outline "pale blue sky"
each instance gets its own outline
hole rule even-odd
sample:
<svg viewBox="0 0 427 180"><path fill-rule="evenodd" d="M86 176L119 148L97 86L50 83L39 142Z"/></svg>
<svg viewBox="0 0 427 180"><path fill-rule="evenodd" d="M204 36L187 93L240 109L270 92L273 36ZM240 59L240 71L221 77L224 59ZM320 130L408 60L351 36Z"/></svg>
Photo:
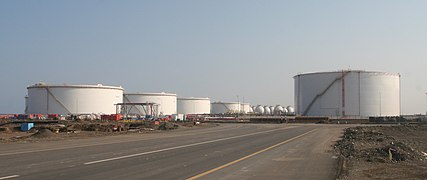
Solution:
<svg viewBox="0 0 427 180"><path fill-rule="evenodd" d="M173 1L169 0L135 1L72 0L68 1L20 0L1 0L0 5L0 51L1 73L0 113L22 113L24 109L24 98L27 86L41 81L50 83L122 85L128 92L172 92L182 96L209 97L214 101L236 101L238 95L253 104L293 105L293 76L300 72L328 71L348 69L374 70L401 73L402 108L403 114L425 113L426 109L427 73L427 1L358 0L350 1L309 1L299 0L291 1L279 0L253 1L247 0Z"/></svg>

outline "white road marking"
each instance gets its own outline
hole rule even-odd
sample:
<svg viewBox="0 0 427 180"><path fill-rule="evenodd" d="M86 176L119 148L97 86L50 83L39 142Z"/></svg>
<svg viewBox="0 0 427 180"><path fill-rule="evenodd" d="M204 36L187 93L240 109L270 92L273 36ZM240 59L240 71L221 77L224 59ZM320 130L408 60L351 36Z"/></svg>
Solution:
<svg viewBox="0 0 427 180"><path fill-rule="evenodd" d="M5 153L0 153L0 156L14 155L21 154L32 153L48 151L59 150L77 148L86 147L102 145L115 144L138 141L145 140L155 139L157 137L147 137L149 138L145 138L130 140L119 140L116 142L98 143L82 145L71 146L67 146L58 148L49 148L37 150L22 151ZM224 130L219 130L217 131L216 129L213 131L203 132L199 133L195 133L194 135L201 134L210 133L208 132L219 132L228 130L230 130L228 129ZM172 137L176 137L189 135L191 134L186 133L184 134L178 135ZM232 129L234 129L237 127L233 127L229 129ZM164 137L166 138L170 137L168 136Z"/></svg>
<svg viewBox="0 0 427 180"><path fill-rule="evenodd" d="M19 177L19 175L12 175L10 176L0 177L0 180L9 179Z"/></svg>
<svg viewBox="0 0 427 180"><path fill-rule="evenodd" d="M280 130L287 129L288 127L284 128L276 129L271 130L253 133L242 135L232 137L224 138L213 140L196 143L179 146L173 147L157 150L140 153L123 156L122 156L111 158L100 160L89 162L84 163L85 165L89 165L99 163L105 162L122 159L138 156L156 153L161 152L178 149L194 146L205 144L222 141L239 138L259 134L277 131Z"/></svg>
<svg viewBox="0 0 427 180"><path fill-rule="evenodd" d="M257 155L264 152L282 145L287 143L296 139L304 136L316 130L317 129L313 129L313 130L286 140L274 145L261 150L254 153L241 158L228 163L218 167L210 170L189 178L186 180L195 180L214 172L222 169L232 165L240 162L247 159Z"/></svg>

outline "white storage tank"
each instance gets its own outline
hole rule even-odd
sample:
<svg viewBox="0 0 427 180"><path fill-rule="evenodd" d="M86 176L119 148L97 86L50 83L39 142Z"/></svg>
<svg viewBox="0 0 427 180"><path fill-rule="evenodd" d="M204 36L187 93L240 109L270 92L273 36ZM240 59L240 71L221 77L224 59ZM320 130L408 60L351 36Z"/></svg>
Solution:
<svg viewBox="0 0 427 180"><path fill-rule="evenodd" d="M253 112L251 107L249 103L241 103L241 113L245 114L252 113Z"/></svg>
<svg viewBox="0 0 427 180"><path fill-rule="evenodd" d="M282 106L278 105L276 105L276 107L274 109L274 113L275 115L279 115L286 114L284 112L284 108Z"/></svg>
<svg viewBox="0 0 427 180"><path fill-rule="evenodd" d="M283 108L283 114L286 115L292 115L294 114L289 114L287 109L285 108Z"/></svg>
<svg viewBox="0 0 427 180"><path fill-rule="evenodd" d="M301 74L294 76L295 87L295 98L296 114L310 116L356 117L383 116L400 116L400 74L393 73L366 71L345 71L325 72Z"/></svg>
<svg viewBox="0 0 427 180"><path fill-rule="evenodd" d="M295 112L294 107L290 106L287 106L286 109L285 108L287 114L290 115L295 115Z"/></svg>
<svg viewBox="0 0 427 180"><path fill-rule="evenodd" d="M157 111L156 115L170 115L177 114L177 95L172 93L168 93L162 92L160 93L125 93L123 96L124 103L156 103L157 105ZM145 112L144 108L139 106L140 107L134 107L130 112L130 114L145 115L149 114Z"/></svg>
<svg viewBox="0 0 427 180"><path fill-rule="evenodd" d="M212 103L211 104L211 114L235 114L240 112L241 104L237 102L214 102Z"/></svg>
<svg viewBox="0 0 427 180"><path fill-rule="evenodd" d="M263 115L264 113L264 107L260 105L258 105L257 107L256 105L255 111L254 109L255 114Z"/></svg>
<svg viewBox="0 0 427 180"><path fill-rule="evenodd" d="M211 103L209 98L201 98L189 97L187 98L178 98L177 101L177 106L178 114L209 114L210 112L211 107Z"/></svg>
<svg viewBox="0 0 427 180"><path fill-rule="evenodd" d="M271 115L271 110L269 106L264 106L264 114L267 115Z"/></svg>
<svg viewBox="0 0 427 180"><path fill-rule="evenodd" d="M252 107L249 107L249 109L248 113L254 113L254 111Z"/></svg>
<svg viewBox="0 0 427 180"><path fill-rule="evenodd" d="M51 85L43 83L39 83L28 87L27 86L28 93L26 100L26 114L59 114L63 115L72 114L116 114L116 108L115 104L123 102L123 88L115 86L104 86L100 84L96 85Z"/></svg>

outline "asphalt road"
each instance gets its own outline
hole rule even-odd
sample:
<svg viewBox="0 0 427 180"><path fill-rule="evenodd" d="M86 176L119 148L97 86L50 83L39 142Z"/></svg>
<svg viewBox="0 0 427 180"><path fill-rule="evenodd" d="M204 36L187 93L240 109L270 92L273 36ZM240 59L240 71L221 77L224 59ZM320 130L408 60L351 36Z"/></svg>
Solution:
<svg viewBox="0 0 427 180"><path fill-rule="evenodd" d="M85 139L31 143L0 144L0 179L127 179L294 179L335 179L337 160L333 155L331 146L339 137L344 127L339 125L297 125L275 124L222 124L218 127L180 131L171 131L162 133L146 134L136 134L119 136L90 138Z"/></svg>

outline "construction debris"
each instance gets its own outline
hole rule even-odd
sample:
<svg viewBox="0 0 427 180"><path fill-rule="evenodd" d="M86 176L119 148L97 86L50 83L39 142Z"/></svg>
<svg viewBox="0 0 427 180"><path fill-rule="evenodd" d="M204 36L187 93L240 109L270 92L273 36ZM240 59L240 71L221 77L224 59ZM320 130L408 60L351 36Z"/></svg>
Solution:
<svg viewBox="0 0 427 180"><path fill-rule="evenodd" d="M0 143L22 141L33 141L50 140L70 138L80 138L96 136L104 136L121 134L132 133L151 133L161 131L178 129L179 128L186 128L196 126L191 122L179 122L163 121L141 120L125 120L121 121L113 120L61 120L53 121L43 120L31 121L34 123L34 127L27 127L25 132L21 132L21 125L29 122L22 120L20 124L17 120L6 120L2 119L0 122Z"/></svg>
<svg viewBox="0 0 427 180"><path fill-rule="evenodd" d="M419 125L400 125L398 126L368 126L347 128L344 133L343 138L335 144L335 149L340 157L340 172L338 176L339 179L374 179L378 178L383 179L425 179L427 176L427 155L423 152L427 152L427 126Z"/></svg>

